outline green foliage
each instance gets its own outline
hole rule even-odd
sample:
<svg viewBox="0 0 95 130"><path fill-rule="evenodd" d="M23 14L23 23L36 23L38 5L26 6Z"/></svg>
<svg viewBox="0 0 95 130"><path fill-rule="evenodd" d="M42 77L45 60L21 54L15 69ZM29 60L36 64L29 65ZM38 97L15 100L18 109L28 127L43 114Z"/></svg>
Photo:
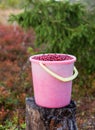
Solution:
<svg viewBox="0 0 95 130"><path fill-rule="evenodd" d="M21 13L17 15L13 15L9 18L13 21L17 21L22 27L27 28L33 27L36 33L36 45L41 46L39 45L43 46L45 52L63 53L67 53L75 55L78 59L78 65L80 70L81 76L85 79L86 79L85 74L88 78L88 73L92 73L95 69L95 65L94 64L95 58L94 54L95 50L95 44L94 46L95 40L95 22L93 22L94 18L92 20L91 17L93 13L93 17L95 17L95 13L87 12L86 8L81 4L80 3L76 3L72 4L68 2L59 1L51 0L47 1L37 0L28 0L27 6L25 7L24 12Z"/></svg>
<svg viewBox="0 0 95 130"><path fill-rule="evenodd" d="M4 125L0 125L0 130L19 130L17 129L21 130L25 130L26 126L26 124L24 123L20 124L20 126L16 125L18 124L14 122L14 119L13 121L7 120L6 121ZM18 129L18 127L19 127L19 128Z"/></svg>
<svg viewBox="0 0 95 130"><path fill-rule="evenodd" d="M14 8L23 7L25 4L25 0L19 0L21 1L17 0L1 0L0 3L0 8L3 9L10 8L8 7Z"/></svg>
<svg viewBox="0 0 95 130"><path fill-rule="evenodd" d="M35 52L34 50L32 47L28 47L27 52L32 55L36 54L36 50Z"/></svg>
<svg viewBox="0 0 95 130"><path fill-rule="evenodd" d="M47 51L52 52L63 52L67 49L66 48L70 47L70 46L72 35L74 35L74 29L77 29L78 26L84 22L80 20L83 15L83 7L79 4L70 4L67 2L58 2L53 0L47 1L49 2L43 1L39 1L38 3L38 0L36 1L31 1L31 4L27 4L27 5L24 12L16 16L12 15L10 19L12 20L16 20L19 24L25 28L33 27L36 33L36 41L37 45L45 44Z"/></svg>

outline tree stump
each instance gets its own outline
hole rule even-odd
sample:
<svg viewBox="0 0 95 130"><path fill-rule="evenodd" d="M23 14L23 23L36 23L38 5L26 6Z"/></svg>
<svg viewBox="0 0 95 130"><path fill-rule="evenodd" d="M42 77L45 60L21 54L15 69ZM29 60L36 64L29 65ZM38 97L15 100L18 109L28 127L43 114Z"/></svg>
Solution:
<svg viewBox="0 0 95 130"><path fill-rule="evenodd" d="M76 105L74 101L71 101L69 105L65 107L59 108L46 108L38 106L35 102L34 98L33 97L31 98L26 98L26 130L78 130L75 116L76 112Z"/></svg>

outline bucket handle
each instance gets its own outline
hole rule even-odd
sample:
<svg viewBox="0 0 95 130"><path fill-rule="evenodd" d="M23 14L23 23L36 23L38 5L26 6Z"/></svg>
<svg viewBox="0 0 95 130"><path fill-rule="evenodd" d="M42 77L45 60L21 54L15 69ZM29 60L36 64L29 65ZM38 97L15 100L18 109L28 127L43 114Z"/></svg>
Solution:
<svg viewBox="0 0 95 130"><path fill-rule="evenodd" d="M41 62L39 63L42 68L52 76L56 78L61 81L66 82L71 81L77 77L78 73L78 72L75 66L74 67L74 74L71 76L67 78L64 78L56 74L50 70L43 64Z"/></svg>

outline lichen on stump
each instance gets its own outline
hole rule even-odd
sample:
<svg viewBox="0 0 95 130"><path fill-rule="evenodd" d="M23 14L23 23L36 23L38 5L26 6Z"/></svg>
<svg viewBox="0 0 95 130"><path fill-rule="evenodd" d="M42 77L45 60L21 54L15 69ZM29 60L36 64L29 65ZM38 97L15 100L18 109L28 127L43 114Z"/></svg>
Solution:
<svg viewBox="0 0 95 130"><path fill-rule="evenodd" d="M69 105L65 107L59 108L46 108L38 106L35 102L34 98L33 97L31 98L26 98L26 130L78 130L75 116L76 112L76 105L74 101L71 101Z"/></svg>

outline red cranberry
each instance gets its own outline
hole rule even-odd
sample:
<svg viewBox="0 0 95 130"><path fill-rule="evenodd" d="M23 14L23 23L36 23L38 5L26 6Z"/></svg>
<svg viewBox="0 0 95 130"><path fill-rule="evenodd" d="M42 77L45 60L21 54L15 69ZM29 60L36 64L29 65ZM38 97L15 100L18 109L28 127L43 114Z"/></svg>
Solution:
<svg viewBox="0 0 95 130"><path fill-rule="evenodd" d="M58 61L71 60L73 58L67 55L53 54L42 54L44 55L35 56L32 58L36 60L49 61Z"/></svg>

